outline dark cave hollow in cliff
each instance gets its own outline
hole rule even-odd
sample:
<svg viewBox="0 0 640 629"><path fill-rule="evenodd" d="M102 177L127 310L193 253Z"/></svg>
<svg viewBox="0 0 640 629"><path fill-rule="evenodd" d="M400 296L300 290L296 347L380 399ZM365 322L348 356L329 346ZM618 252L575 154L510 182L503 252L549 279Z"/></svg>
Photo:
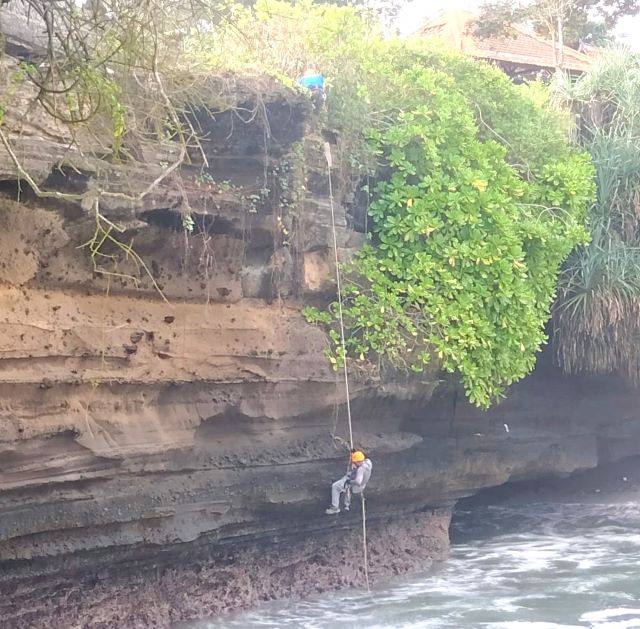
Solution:
<svg viewBox="0 0 640 629"><path fill-rule="evenodd" d="M640 498L640 456L633 456L611 463L604 463L592 469L578 471L563 477L549 476L531 480L508 482L502 485L485 489L472 496L459 500L455 507L450 527L451 544L467 541L469 537L463 521L478 512L473 520L474 524L474 538L503 534L507 530L520 527L523 523L512 515L503 519L499 532L492 526L482 527L478 515L486 508L506 506L532 506L535 512L535 506L548 503L587 504L606 504L624 502L637 502Z"/></svg>

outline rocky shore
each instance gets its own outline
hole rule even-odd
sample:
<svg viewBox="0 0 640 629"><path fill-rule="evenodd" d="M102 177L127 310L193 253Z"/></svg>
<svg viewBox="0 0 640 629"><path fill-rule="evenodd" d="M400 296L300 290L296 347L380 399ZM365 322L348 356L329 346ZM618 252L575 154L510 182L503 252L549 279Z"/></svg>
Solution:
<svg viewBox="0 0 640 629"><path fill-rule="evenodd" d="M63 571L47 580L25 581L9 587L1 586L3 627L49 627L109 629L167 627L178 621L205 617L255 605L262 601L278 598L306 597L319 592L347 587L364 587L362 541L358 511L347 516L341 516L342 522L330 530L307 531L303 534L279 531L272 541L245 541L234 544L218 544L207 538L177 548L158 550L154 558L117 562L105 554L96 558L96 568L91 572L67 574ZM422 569L447 557L449 510L408 515L399 522L372 520L368 529L369 573L371 583L413 570Z"/></svg>

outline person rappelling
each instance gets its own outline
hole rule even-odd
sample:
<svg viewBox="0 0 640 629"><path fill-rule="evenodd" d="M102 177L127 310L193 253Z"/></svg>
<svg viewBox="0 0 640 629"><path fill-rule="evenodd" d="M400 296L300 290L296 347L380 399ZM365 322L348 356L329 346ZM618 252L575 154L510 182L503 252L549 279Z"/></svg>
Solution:
<svg viewBox="0 0 640 629"><path fill-rule="evenodd" d="M302 75L298 79L298 84L308 89L312 92L319 92L323 93L325 89L325 77L313 67L307 67Z"/></svg>
<svg viewBox="0 0 640 629"><path fill-rule="evenodd" d="M297 83L311 92L314 105L317 108L323 104L326 99L325 86L325 77L314 68L312 67L307 67L302 75L297 79Z"/></svg>
<svg viewBox="0 0 640 629"><path fill-rule="evenodd" d="M362 494L371 476L372 468L372 463L361 450L353 449L350 457L351 467L350 471L341 478L332 484L331 496L332 506L326 509L325 513L329 515L334 515L340 513L340 497L343 496L343 511L350 511L351 493L358 494Z"/></svg>

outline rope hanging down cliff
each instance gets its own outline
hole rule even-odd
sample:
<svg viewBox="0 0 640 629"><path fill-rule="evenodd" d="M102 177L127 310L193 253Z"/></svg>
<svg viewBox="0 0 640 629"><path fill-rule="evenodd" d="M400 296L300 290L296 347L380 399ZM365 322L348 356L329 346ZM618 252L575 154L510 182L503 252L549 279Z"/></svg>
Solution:
<svg viewBox="0 0 640 629"><path fill-rule="evenodd" d="M344 324L342 302L342 287L338 253L335 214L331 172L332 164L332 158L330 144L325 142L324 149L327 166L328 185L331 215L337 290L339 318L345 387L346 403L350 448L352 452L354 448L348 373L346 345ZM363 551L363 561L367 591L370 591L368 564L367 542L366 527L366 514L364 493L361 493L362 519Z"/></svg>

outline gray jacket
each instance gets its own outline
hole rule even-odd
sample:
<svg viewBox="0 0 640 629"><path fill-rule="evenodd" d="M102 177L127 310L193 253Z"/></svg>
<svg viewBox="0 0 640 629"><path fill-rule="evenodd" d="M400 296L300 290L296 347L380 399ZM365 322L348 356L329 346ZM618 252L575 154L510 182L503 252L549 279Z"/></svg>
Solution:
<svg viewBox="0 0 640 629"><path fill-rule="evenodd" d="M350 478L350 488L353 493L361 493L365 488L371 476L372 470L372 464L371 460L367 458L364 461L361 466L356 467L351 473Z"/></svg>

